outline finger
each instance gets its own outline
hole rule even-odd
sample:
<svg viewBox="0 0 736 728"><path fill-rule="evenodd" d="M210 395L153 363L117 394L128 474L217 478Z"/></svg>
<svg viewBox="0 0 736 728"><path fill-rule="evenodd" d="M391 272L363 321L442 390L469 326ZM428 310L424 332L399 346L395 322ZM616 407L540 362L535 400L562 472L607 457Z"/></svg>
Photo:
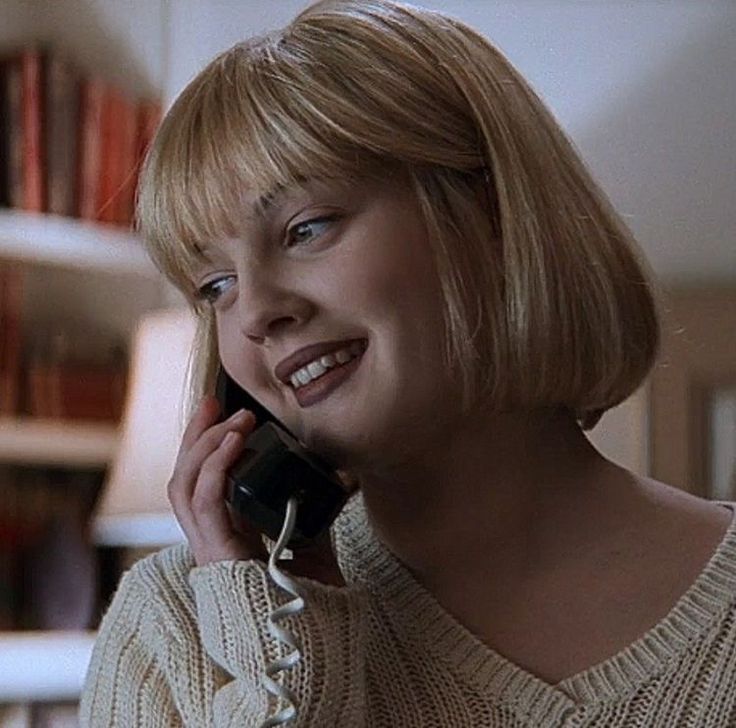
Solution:
<svg viewBox="0 0 736 728"><path fill-rule="evenodd" d="M173 473L168 485L168 496L176 513L190 508L190 501L195 489L197 480L200 476L200 471L207 458L220 447L227 432L236 430L246 437L255 427L255 418L253 414L247 411L240 411L225 421L207 430L189 450L182 449L175 464Z"/></svg>
<svg viewBox="0 0 736 728"><path fill-rule="evenodd" d="M228 431L238 431L247 436L255 428L255 416L247 410L240 410L223 421L211 426L205 430L196 441L186 449L183 444L174 468L186 476L197 473L205 459L219 447Z"/></svg>
<svg viewBox="0 0 736 728"><path fill-rule="evenodd" d="M244 444L244 439L238 432L230 430L224 435L218 447L207 456L202 464L191 500L192 509L199 520L200 516L214 509L219 510L220 506L224 506L226 471L236 460Z"/></svg>
<svg viewBox="0 0 736 728"><path fill-rule="evenodd" d="M191 509L197 528L210 543L210 549L226 550L232 547L232 542L239 540L246 546L248 551L255 555L261 555L266 553L260 534L253 528L239 534L235 532L225 500L227 479L226 472L242 454L245 439L239 432L231 431L224 436L220 445L203 463L191 502Z"/></svg>

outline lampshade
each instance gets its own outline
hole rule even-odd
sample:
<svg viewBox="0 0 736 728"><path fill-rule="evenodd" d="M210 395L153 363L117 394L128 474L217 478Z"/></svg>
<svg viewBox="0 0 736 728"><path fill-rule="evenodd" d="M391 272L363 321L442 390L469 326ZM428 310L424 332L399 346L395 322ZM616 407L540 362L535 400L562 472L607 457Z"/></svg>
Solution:
<svg viewBox="0 0 736 728"><path fill-rule="evenodd" d="M129 380L120 441L94 520L94 538L98 544L111 546L156 547L179 542L184 539L167 497L167 484L172 472L185 424L182 407L184 398L186 373L195 330L194 316L187 309L165 309L146 314L138 323L133 339Z"/></svg>

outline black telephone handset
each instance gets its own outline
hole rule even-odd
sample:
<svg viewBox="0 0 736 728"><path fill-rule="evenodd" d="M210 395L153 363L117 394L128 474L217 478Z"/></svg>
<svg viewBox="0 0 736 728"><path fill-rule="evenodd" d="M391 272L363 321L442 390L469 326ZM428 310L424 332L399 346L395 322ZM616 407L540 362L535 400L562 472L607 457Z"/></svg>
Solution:
<svg viewBox="0 0 736 728"><path fill-rule="evenodd" d="M221 406L223 420L242 408L252 411L256 418L256 427L246 439L243 455L229 468L226 499L232 512L245 520L274 541L278 540L283 525L289 498L295 496L297 500L297 512L293 534L287 546L293 548L309 543L326 531L343 508L348 495L339 478L325 462L302 446L294 435L268 410L232 380L221 365L217 374L216 396Z"/></svg>

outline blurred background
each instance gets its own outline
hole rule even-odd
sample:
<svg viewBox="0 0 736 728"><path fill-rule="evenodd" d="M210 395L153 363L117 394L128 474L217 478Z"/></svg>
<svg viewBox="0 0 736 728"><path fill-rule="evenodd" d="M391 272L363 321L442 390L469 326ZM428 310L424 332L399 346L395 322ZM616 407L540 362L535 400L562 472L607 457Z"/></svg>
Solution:
<svg viewBox="0 0 736 728"><path fill-rule="evenodd" d="M77 702L96 627L123 570L143 554L182 539L165 499L165 489L180 431L184 367L193 328L178 296L155 272L130 227L138 165L162 115L184 86L213 55L243 38L281 26L310 3L303 0L4 0L0 8L0 726L75 726ZM712 499L736 500L736 46L736 4L727 0L426 0L414 3L449 13L469 23L496 44L542 96L637 237L667 297L661 358L645 385L626 402L606 414L589 436L607 456L630 469Z"/></svg>

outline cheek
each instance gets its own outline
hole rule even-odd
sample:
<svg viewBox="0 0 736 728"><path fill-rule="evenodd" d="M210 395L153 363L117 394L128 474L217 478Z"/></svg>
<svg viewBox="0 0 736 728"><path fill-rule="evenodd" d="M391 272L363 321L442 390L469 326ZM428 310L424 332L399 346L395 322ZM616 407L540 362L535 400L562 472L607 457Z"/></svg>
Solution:
<svg viewBox="0 0 736 728"><path fill-rule="evenodd" d="M242 346L242 335L234 324L226 321L218 322L217 333L218 349L221 361L227 370L242 387L254 390L264 387L264 383L259 381L258 369L256 361L256 354L252 351L252 347Z"/></svg>
<svg viewBox="0 0 736 728"><path fill-rule="evenodd" d="M395 318L401 313L402 318L412 312L412 317L425 309L428 302L431 307L436 299L433 284L435 273L427 252L408 236L402 236L399 231L390 231L390 234L378 235L355 246L351 255L347 255L332 268L333 280L339 280L341 284L336 292L341 305L361 311L364 315L367 311L373 318Z"/></svg>
<svg viewBox="0 0 736 728"><path fill-rule="evenodd" d="M217 337L218 349L221 360L227 369L232 369L236 359L236 341L227 323L217 320Z"/></svg>

